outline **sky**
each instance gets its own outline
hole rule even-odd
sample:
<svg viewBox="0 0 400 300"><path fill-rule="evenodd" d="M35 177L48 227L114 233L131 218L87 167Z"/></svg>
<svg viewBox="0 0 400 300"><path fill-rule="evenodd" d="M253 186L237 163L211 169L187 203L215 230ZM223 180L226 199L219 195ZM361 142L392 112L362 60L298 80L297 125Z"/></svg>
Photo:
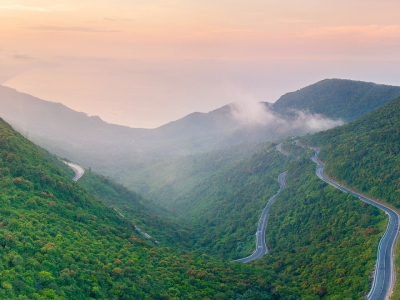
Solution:
<svg viewBox="0 0 400 300"><path fill-rule="evenodd" d="M339 0L335 1L319 0L201 0L116 0L112 1L96 0L38 0L14 1L0 0L0 83L45 100L62 103L75 110L99 116L107 122L141 128L154 128L182 117L194 111L207 112L232 102L252 103L261 101L274 102L282 95L327 78L343 78L395 85L400 85L400 0Z"/></svg>

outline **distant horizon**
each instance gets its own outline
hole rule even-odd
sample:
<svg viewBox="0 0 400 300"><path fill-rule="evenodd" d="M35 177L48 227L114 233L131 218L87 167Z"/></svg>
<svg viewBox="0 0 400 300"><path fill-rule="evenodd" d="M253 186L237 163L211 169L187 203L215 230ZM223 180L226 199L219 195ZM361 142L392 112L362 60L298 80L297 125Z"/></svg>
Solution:
<svg viewBox="0 0 400 300"><path fill-rule="evenodd" d="M82 113L90 117L97 117L107 124L116 125L127 127L134 129L156 129L163 126L168 124L182 119L190 115L195 113L199 113L206 114L212 112L221 108L225 106L230 106L234 104L242 104L242 109L244 108L243 105L248 107L253 110L255 109L259 109L259 107L255 106L255 102L233 102L225 104L221 106L215 107L208 111L192 111L176 119L167 121L167 122L156 127L134 127L127 124L122 124L110 122L99 115L92 115L84 111L74 109L63 103L40 98L36 96L5 85L0 85L4 87L10 88L20 93L26 94L42 101L53 103L61 104L70 109L78 113ZM292 91L288 91L283 94L279 97L273 102L260 101L257 103L268 103L272 104L279 100L283 96L288 93L292 93L307 87L326 80L346 80L350 81L370 83L379 85L396 86L392 85L368 81L370 82L360 80L344 78L325 78L302 87L300 89ZM259 112L262 114L264 112Z"/></svg>
<svg viewBox="0 0 400 300"><path fill-rule="evenodd" d="M400 85L400 22L398 18L400 3L394 0L368 1L364 0L325 2L311 0L295 1L252 0L245 3L238 1L183 1L163 0L151 1L139 0L133 2L118 0L111 3L88 0L61 0L56 2L48 0L17 0L0 3L0 84L46 99L62 103L75 110L98 116L110 123L127 125L136 128L155 128L195 111L205 112L233 102L275 102L284 92L293 91L324 78L354 78L361 81Z"/></svg>
<svg viewBox="0 0 400 300"><path fill-rule="evenodd" d="M24 92L12 87L0 84L1 86L13 89L20 93L26 94L43 101L54 103L58 103L63 105L69 109L79 113L83 113L90 117L96 117L100 118L104 122L113 125L117 125L127 127L134 129L155 129L179 120L191 114L196 113L202 113L206 114L219 109L225 106L228 106L236 103L240 103L240 101L232 102L224 104L207 111L192 111L176 119L170 120L165 123L160 125L156 127L142 127L136 126L136 127L125 124L114 123L109 121L100 115L93 115L81 110L77 110L61 102L54 101L47 99L43 99L34 95ZM343 78L325 78L304 86L296 90L288 91L279 96L275 101L271 102L264 101L260 101L257 103L269 103L273 104L278 100L284 95L288 93L291 93L304 88L325 80L345 80L370 83L380 85L397 86L395 85L387 84L383 83L368 81L364 81L355 79ZM247 102L243 102L244 104Z"/></svg>

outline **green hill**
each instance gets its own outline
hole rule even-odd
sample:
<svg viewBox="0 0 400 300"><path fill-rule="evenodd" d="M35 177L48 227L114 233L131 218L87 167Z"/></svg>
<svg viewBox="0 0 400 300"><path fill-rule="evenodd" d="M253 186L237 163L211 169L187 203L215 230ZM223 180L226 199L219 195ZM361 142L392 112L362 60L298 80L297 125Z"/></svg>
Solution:
<svg viewBox="0 0 400 300"><path fill-rule="evenodd" d="M379 240L386 228L387 218L384 213L372 206L367 205L358 199L348 194L341 192L322 181L315 174L315 165L310 159L314 152L297 147L294 152L301 155L300 159L289 166L286 178L287 185L277 198L270 210L266 235L270 253L254 264L277 274L277 290L300 295L300 299L365 299L365 295L370 290L371 277L375 264ZM291 151L292 145L284 144L284 150Z"/></svg>
<svg viewBox="0 0 400 300"><path fill-rule="evenodd" d="M320 157L327 165L325 169L327 174L342 184L376 199L387 203L400 210L400 155L400 97L346 125L330 130L301 138L302 143L321 147ZM400 286L397 280L393 299L400 299ZM400 250L397 245L396 254L396 267L398 273L400 263L398 254Z"/></svg>
<svg viewBox="0 0 400 300"><path fill-rule="evenodd" d="M321 159L328 163L326 170L327 174L338 180L367 194L374 198L380 199L390 203L400 209L400 154L400 97L399 97L374 111L360 118L353 122L331 130L303 138L303 142L322 147L320 155Z"/></svg>
<svg viewBox="0 0 400 300"><path fill-rule="evenodd" d="M400 87L358 81L338 79L326 79L301 89L297 91L285 94L273 104L273 110L283 114L290 114L292 110L301 110L321 114L334 119L342 119L347 122L351 121L400 96Z"/></svg>
<svg viewBox="0 0 400 300"><path fill-rule="evenodd" d="M261 269L233 263L225 263L205 255L198 255L153 245L145 240L135 229L135 223L127 218L122 218L79 184L72 181L65 173L52 163L40 149L17 133L8 125L0 119L0 185L1 189L0 230L0 298L5 299L189 299L224 299L228 298L249 299L278 299L279 295L273 292L271 275Z"/></svg>

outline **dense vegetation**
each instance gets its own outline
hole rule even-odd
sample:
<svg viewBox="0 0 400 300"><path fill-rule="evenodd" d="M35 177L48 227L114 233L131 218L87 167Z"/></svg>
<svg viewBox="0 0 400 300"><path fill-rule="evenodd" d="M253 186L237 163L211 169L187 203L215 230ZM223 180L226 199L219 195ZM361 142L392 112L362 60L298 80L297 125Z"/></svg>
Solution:
<svg viewBox="0 0 400 300"><path fill-rule="evenodd" d="M400 209L400 132L400 97L396 99L349 124L324 132L302 138L301 141L306 144L320 146L321 148L320 158L327 163L326 173L340 182L373 198L387 202L396 208ZM400 299L400 280L396 281L394 299ZM399 257L400 249L397 245L396 256L396 267L399 271Z"/></svg>
<svg viewBox="0 0 400 300"><path fill-rule="evenodd" d="M85 189L65 176L36 146L25 139L4 122L0 120L0 174L1 178L0 241L0 298L5 299L151 299L277 299L280 295L271 291L271 276L261 269L233 263L224 263L204 255L200 256L155 246L147 242L136 232L132 221L119 217L115 211L105 206Z"/></svg>
<svg viewBox="0 0 400 300"><path fill-rule="evenodd" d="M158 204L171 209L170 203L174 200L187 194L200 183L214 175L220 171L228 168L250 155L264 144L241 144L226 149L204 153L195 154L183 156L173 156L166 158L159 158L137 164L134 171L125 168L121 166L116 173L113 172L110 176L118 179L126 186L153 200ZM135 165L134 158L127 157L125 163Z"/></svg>
<svg viewBox="0 0 400 300"><path fill-rule="evenodd" d="M363 295L370 290L371 275L374 267L379 239L385 230L387 219L384 214L376 208L367 204L348 194L342 192L328 185L315 176L315 164L309 160L310 151L292 164L287 174L287 187L283 190L270 211L267 230L267 242L272 251L256 264L266 269L276 273L279 278L276 284L278 290L282 290L299 295L301 299L363 299Z"/></svg>
<svg viewBox="0 0 400 300"><path fill-rule="evenodd" d="M127 218L134 221L136 225L154 238L163 245L185 246L189 247L191 244L191 238L192 232L188 228L184 228L178 225L176 221L172 220L171 213L159 208L144 198L139 194L135 193L103 176L97 174L88 170L79 181L90 192L103 202L106 206L117 209L117 211L122 213Z"/></svg>
<svg viewBox="0 0 400 300"><path fill-rule="evenodd" d="M357 299L368 291L379 238L385 227L386 218L380 211L328 186L314 175L315 166L309 159L310 153L286 141L284 148L295 156L305 155L297 161L276 152L273 145L242 146L206 154L178 156L165 160L137 151L135 156L130 155L133 145L128 129L118 142L130 142L129 146L121 153L114 142L102 141L108 150L99 156L92 150L80 154L81 146L74 145L73 151L94 162L107 152L106 159L97 166L112 165L119 169L125 162L124 172L107 171L116 178L139 182L142 189L168 207L185 222L185 227L172 220L169 213L159 209L138 194L132 192L104 177L88 172L78 185L70 180L71 171L11 129L6 123L0 121L0 189L0 298L45 299L69 298L94 299ZM321 157L327 164L326 170L329 175L361 191L399 207L400 179L399 159L400 97L369 115L345 126L301 139L302 143L322 146ZM357 111L344 105L351 102L363 114L366 106L382 105L398 88L359 83L353 94L347 81L335 80L327 97L312 98L313 107L328 103L324 111L314 111L332 116L337 112L349 119L355 118ZM259 216L266 202L278 190L277 175L288 169L287 186L272 207L267 227L267 241L272 251L261 260L249 265L225 262L200 253L212 254L229 260L250 254L254 246L254 236ZM145 239L134 229L137 225L160 241L159 245ZM322 93L328 82L323 81L313 88ZM177 250L178 246L187 248L194 247L197 251ZM111 136L121 128L114 127L107 134ZM93 129L100 120L91 119ZM130 178L124 177L134 170L136 175ZM121 217L112 207L122 211L125 217ZM107 131L109 127L102 123L101 130ZM298 103L303 106L303 94ZM346 96L345 104L341 99Z"/></svg>
<svg viewBox="0 0 400 300"><path fill-rule="evenodd" d="M326 79L319 82L294 92L288 93L284 95L274 103L273 108L276 111L283 114L290 114L292 110L302 110L322 114L335 119L342 119L347 122L355 119L392 100L400 95L400 87L394 86L382 85L358 81L335 79Z"/></svg>
<svg viewBox="0 0 400 300"><path fill-rule="evenodd" d="M364 116L353 122L341 127L300 139L304 143L321 146L320 158L327 163L326 172L335 179L375 198L386 201L400 209L400 98L398 98L369 114Z"/></svg>
<svg viewBox="0 0 400 300"><path fill-rule="evenodd" d="M196 229L195 231L196 247L213 254L221 255L226 258L233 259L239 258L249 255L254 250L255 240L255 233L260 215L269 198L275 194L279 188L277 178L279 173L283 172L290 160L276 151L273 146L266 145L248 157L239 161L227 168L222 169L214 175L201 182L186 195L175 200L169 205L185 219L187 224Z"/></svg>

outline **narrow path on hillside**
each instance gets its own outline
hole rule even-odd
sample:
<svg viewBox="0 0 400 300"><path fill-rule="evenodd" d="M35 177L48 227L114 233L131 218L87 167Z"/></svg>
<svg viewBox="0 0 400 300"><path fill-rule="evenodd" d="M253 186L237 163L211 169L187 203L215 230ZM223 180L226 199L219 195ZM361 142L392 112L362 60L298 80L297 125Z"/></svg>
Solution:
<svg viewBox="0 0 400 300"><path fill-rule="evenodd" d="M77 181L83 176L85 171L84 168L76 164L70 162L64 161L62 161L66 164L75 172L75 176L71 179L74 181Z"/></svg>
<svg viewBox="0 0 400 300"><path fill-rule="evenodd" d="M324 164L318 160L319 148L312 148L315 152L315 154L311 159L317 164L316 175L321 179L332 186L344 192L349 193L363 201L376 207L384 211L389 217L389 222L385 233L381 239L378 247L377 258L372 286L370 291L367 296L367 299L372 300L383 300L387 299L391 296L396 277L396 273L394 261L394 250L399 231L400 230L399 223L400 217L398 213L389 207L385 205L360 194L350 189L344 187L332 180L326 177L324 173Z"/></svg>

